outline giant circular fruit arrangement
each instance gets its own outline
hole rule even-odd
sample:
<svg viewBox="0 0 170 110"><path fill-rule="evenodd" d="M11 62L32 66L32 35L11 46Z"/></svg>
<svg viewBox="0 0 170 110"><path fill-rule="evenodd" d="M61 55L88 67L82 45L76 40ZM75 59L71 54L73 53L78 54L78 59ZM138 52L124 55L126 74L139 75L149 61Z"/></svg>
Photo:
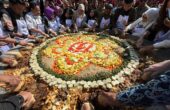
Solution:
<svg viewBox="0 0 170 110"><path fill-rule="evenodd" d="M80 33L82 34L73 34L61 35L55 38L50 39L43 43L39 47L35 48L30 59L30 65L35 74L38 75L50 85L52 86L56 86L60 88L70 88L74 87L83 88L96 88L100 86L107 88L111 88L116 85L125 81L124 76L126 75L130 75L134 70L139 63L138 58L134 50L125 40L121 40L118 38L112 36L101 34L86 34Z"/></svg>

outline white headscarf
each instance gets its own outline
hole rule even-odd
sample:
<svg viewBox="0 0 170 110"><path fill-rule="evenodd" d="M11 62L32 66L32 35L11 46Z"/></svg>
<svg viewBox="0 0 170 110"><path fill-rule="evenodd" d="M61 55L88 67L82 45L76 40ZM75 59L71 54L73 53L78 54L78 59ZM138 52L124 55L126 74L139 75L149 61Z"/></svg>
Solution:
<svg viewBox="0 0 170 110"><path fill-rule="evenodd" d="M132 35L136 36L140 36L138 37L145 35L142 33L146 33L144 32L151 27L156 21L159 16L159 8L152 8L148 9L146 12L142 13L145 14L147 17L147 21L145 22L143 22L142 17L138 19L134 22L131 24L127 26L126 30L133 30L134 31ZM136 31L140 28L141 28L140 31Z"/></svg>
<svg viewBox="0 0 170 110"><path fill-rule="evenodd" d="M146 12L142 13L145 14L147 17L147 22L144 24L152 23L150 22L156 21L159 16L159 8L152 8L148 9Z"/></svg>
<svg viewBox="0 0 170 110"><path fill-rule="evenodd" d="M79 4L78 9L78 10L82 10L85 11L85 7L84 4Z"/></svg>
<svg viewBox="0 0 170 110"><path fill-rule="evenodd" d="M80 16L84 17L85 15L85 8L84 4L79 4L77 11L76 10L77 17ZM84 14L82 15L79 14L79 10L83 10L84 12Z"/></svg>

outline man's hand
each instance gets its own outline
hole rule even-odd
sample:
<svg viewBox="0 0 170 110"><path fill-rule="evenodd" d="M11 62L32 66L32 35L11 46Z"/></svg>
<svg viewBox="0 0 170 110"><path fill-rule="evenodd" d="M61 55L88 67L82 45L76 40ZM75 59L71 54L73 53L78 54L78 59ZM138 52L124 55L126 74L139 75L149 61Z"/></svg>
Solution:
<svg viewBox="0 0 170 110"><path fill-rule="evenodd" d="M56 37L57 35L57 33L53 31L51 31L51 34Z"/></svg>
<svg viewBox="0 0 170 110"><path fill-rule="evenodd" d="M153 45L149 45L151 46L145 46L143 47L138 51L142 54L146 54L151 53L154 49Z"/></svg>
<svg viewBox="0 0 170 110"><path fill-rule="evenodd" d="M6 58L2 58L1 61L2 62L10 65L11 64L14 62L12 61L16 59L12 58L9 58L5 57Z"/></svg>
<svg viewBox="0 0 170 110"><path fill-rule="evenodd" d="M49 38L49 35L43 32L41 34L47 38Z"/></svg>
<svg viewBox="0 0 170 110"><path fill-rule="evenodd" d="M28 44L28 42L24 40L22 40L18 43L23 46L29 45Z"/></svg>
<svg viewBox="0 0 170 110"><path fill-rule="evenodd" d="M47 34L45 33L41 35L45 36L47 38L51 37Z"/></svg>
<svg viewBox="0 0 170 110"><path fill-rule="evenodd" d="M35 39L35 36L33 35L28 35L28 38L33 39Z"/></svg>
<svg viewBox="0 0 170 110"><path fill-rule="evenodd" d="M157 63L150 66L143 71L145 72L149 73L148 72L153 74L157 74L168 70L169 68L168 67L169 63L166 61L158 63Z"/></svg>
<svg viewBox="0 0 170 110"><path fill-rule="evenodd" d="M18 94L21 95L24 99L23 107L26 109L32 108L30 107L35 103L35 99L33 95L34 94L32 94L29 92L27 92L23 91Z"/></svg>
<svg viewBox="0 0 170 110"><path fill-rule="evenodd" d="M16 88L20 82L21 81L19 77L18 76L6 75L0 75L0 81L4 82L5 83L6 83L13 88Z"/></svg>

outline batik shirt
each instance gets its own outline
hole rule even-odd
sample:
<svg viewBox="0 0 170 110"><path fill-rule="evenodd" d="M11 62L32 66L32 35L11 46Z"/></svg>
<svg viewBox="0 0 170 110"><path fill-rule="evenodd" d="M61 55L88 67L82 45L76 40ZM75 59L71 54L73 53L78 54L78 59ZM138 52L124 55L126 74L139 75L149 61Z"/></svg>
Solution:
<svg viewBox="0 0 170 110"><path fill-rule="evenodd" d="M119 93L117 96L117 100L124 104L128 106L142 106L161 105L165 105L170 104L170 71L169 71L164 74L152 80L145 84L141 84Z"/></svg>

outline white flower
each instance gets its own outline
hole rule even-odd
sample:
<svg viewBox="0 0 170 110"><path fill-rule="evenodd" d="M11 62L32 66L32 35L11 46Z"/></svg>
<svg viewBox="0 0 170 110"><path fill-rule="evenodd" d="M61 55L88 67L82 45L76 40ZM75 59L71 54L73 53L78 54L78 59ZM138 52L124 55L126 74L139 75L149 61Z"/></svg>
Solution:
<svg viewBox="0 0 170 110"><path fill-rule="evenodd" d="M110 89L112 88L112 85L109 83L105 86Z"/></svg>

